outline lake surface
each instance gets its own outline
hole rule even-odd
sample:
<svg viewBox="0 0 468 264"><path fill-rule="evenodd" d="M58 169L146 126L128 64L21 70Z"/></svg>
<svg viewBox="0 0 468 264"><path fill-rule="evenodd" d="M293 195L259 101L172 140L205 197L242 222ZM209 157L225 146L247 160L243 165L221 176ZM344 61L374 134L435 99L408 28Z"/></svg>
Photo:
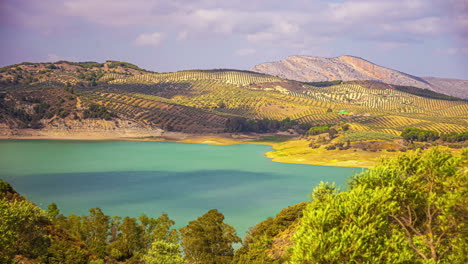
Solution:
<svg viewBox="0 0 468 264"><path fill-rule="evenodd" d="M335 182L340 185L345 183L347 178L361 169L277 163L265 158L264 153L272 149L267 145L238 145L220 146L178 143L115 141L59 141L37 140L0 140L0 178L11 183L16 190L43 208L54 201L58 205L62 213L88 214L88 208L101 207L105 214L113 216L128 216L137 217L143 213L157 218L162 212L168 213L170 218L176 221L176 226L181 227L215 207L226 216L225 221L236 228L238 234L243 238L248 228L276 214L283 208L308 199L308 194L321 181Z"/></svg>

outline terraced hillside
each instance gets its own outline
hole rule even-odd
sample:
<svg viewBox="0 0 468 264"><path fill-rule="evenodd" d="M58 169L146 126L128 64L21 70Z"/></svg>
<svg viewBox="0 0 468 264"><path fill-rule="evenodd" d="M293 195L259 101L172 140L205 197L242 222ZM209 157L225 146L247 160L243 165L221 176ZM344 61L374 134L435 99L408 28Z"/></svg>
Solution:
<svg viewBox="0 0 468 264"><path fill-rule="evenodd" d="M110 61L103 63L76 63L62 61L55 63L26 63L4 67L0 71L0 123L4 129L36 128L41 129L49 128L60 120L64 127L91 119L102 119L115 120L116 126L132 123L142 127L190 133L221 133L227 131L226 124L237 119L256 120L265 119L281 121L288 118L305 127L314 125L348 123L351 129L358 131L366 130L398 135L408 126L434 130L444 133L468 131L468 102L464 100L413 87L399 86L367 81L354 82L308 83L287 80L277 77L254 72L233 70L194 70L169 73L158 73L147 71L129 63ZM100 113L90 114L92 110Z"/></svg>

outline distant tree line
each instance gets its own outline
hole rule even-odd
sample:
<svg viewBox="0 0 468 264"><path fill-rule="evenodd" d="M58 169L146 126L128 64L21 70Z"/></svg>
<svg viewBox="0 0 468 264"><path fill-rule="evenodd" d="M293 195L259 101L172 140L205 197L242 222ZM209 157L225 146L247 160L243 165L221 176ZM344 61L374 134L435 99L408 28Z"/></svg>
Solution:
<svg viewBox="0 0 468 264"><path fill-rule="evenodd" d="M311 82L304 82L304 84L313 86L318 87L327 87L341 84L344 81L340 80L332 80L334 81L329 81Z"/></svg>
<svg viewBox="0 0 468 264"><path fill-rule="evenodd" d="M460 98L447 95L439 93L436 92L431 90L418 88L417 87L407 86L400 86L396 85L395 88L396 90L412 94L419 96L428 98L445 100L454 101L467 101L465 100Z"/></svg>
<svg viewBox="0 0 468 264"><path fill-rule="evenodd" d="M459 142L463 141L468 140L468 131L463 132L459 133L454 132L448 133L444 133L440 134L439 132L435 131L421 129L413 127L408 127L401 133L401 137L405 140L409 142L415 142L413 141L422 142L427 142L434 141L440 139L447 142Z"/></svg>
<svg viewBox="0 0 468 264"><path fill-rule="evenodd" d="M463 132L459 133L453 132L449 133L441 134L441 139L447 142L459 142L468 140L468 131Z"/></svg>
<svg viewBox="0 0 468 264"><path fill-rule="evenodd" d="M299 122L295 120L291 120L290 118L286 118L280 121L278 120L273 120L265 118L263 119L250 119L239 117L235 117L227 119L225 126L225 132L229 132L233 133L240 132L247 132L264 133L281 131L285 131L289 129L294 129L299 133L307 131L310 127L310 124L299 124Z"/></svg>
<svg viewBox="0 0 468 264"><path fill-rule="evenodd" d="M131 63L118 61L106 61L109 63L108 66L109 68L113 68L122 67L128 68L141 71L147 71L143 69L142 69L136 65Z"/></svg>

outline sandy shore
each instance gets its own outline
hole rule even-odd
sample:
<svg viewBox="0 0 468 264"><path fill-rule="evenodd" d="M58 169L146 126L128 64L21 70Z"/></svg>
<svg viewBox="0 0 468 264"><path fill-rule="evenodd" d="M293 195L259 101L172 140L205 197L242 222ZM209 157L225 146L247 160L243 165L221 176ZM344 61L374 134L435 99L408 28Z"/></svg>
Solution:
<svg viewBox="0 0 468 264"><path fill-rule="evenodd" d="M27 129L15 134L5 135L0 135L0 140L82 140L92 141L95 140L99 141L104 140L127 141L144 141L194 143L200 144L221 145L246 144L268 144L261 142L255 143L250 141L258 140L265 136L269 136L282 135L280 134L271 133L265 134L257 134L253 133L249 134L234 134L230 133L212 134L190 134L178 132L164 132L157 135L151 135L145 132L139 133L138 132L128 133L122 136L123 133L116 133L111 131L107 131L94 133L67 133L57 134L55 131L51 133L44 131L31 130Z"/></svg>

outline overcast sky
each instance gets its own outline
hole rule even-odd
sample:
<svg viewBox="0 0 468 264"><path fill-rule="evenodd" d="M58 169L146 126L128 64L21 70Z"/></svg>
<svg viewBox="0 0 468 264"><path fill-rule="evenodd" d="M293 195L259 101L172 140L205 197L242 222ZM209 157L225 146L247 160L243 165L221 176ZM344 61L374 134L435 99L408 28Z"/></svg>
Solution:
<svg viewBox="0 0 468 264"><path fill-rule="evenodd" d="M326 57L349 55L361 57L377 64L415 75L468 79L468 0L269 0L92 0L0 0L0 66L28 61L37 62L62 60L79 61L91 61L120 60L134 63L144 68L160 72L190 69L225 68L248 69L259 63L279 60L291 55L304 55Z"/></svg>

